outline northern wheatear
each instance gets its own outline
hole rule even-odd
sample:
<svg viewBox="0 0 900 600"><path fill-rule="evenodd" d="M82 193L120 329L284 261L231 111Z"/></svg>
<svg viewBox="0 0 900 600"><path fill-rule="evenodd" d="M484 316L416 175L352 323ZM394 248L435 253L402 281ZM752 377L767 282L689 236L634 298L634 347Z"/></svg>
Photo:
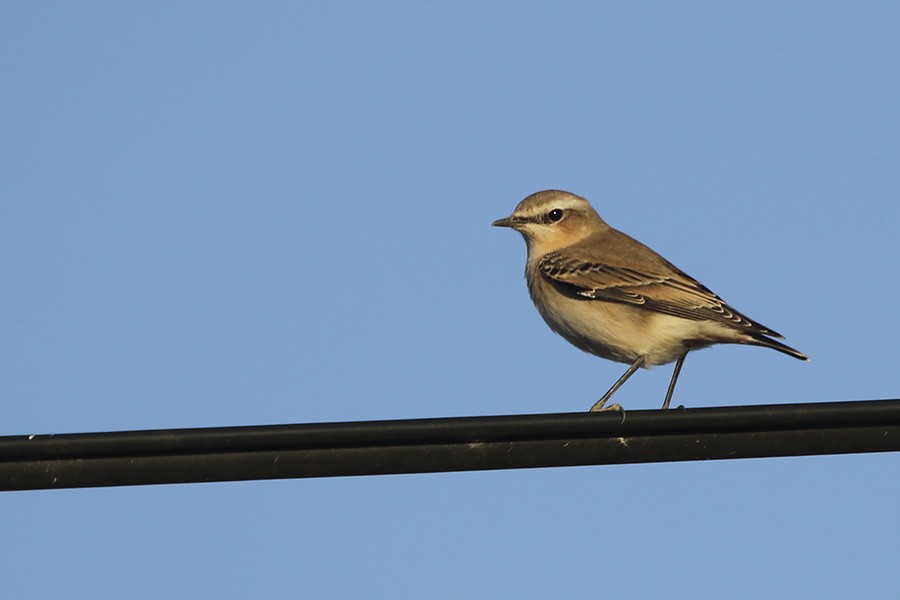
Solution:
<svg viewBox="0 0 900 600"><path fill-rule="evenodd" d="M802 360L809 360L804 354L771 338L783 336L741 314L704 286L643 244L608 225L585 199L565 191L547 190L530 195L520 202L511 216L493 222L494 226L511 227L522 234L527 245L526 281L534 304L549 327L580 349L606 359L631 364L625 372L590 410L596 411L621 407L616 404L605 408L605 403L636 370L677 361L662 408L668 407L687 352L720 343L747 344L771 348Z"/></svg>

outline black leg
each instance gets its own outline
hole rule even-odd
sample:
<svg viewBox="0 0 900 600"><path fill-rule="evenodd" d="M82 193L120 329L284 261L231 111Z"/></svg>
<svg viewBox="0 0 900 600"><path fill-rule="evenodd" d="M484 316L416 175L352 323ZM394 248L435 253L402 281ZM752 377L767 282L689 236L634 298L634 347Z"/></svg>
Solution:
<svg viewBox="0 0 900 600"><path fill-rule="evenodd" d="M671 381L670 382L662 409L668 409L669 407L676 383L685 359L687 355L687 351L686 353L679 357L676 363Z"/></svg>
<svg viewBox="0 0 900 600"><path fill-rule="evenodd" d="M617 405L613 405L604 409L605 404L609 399L625 382L634 372L644 364L645 360L644 356L639 356L635 361L605 394L591 407L590 411L595 412L605 410L622 409Z"/></svg>

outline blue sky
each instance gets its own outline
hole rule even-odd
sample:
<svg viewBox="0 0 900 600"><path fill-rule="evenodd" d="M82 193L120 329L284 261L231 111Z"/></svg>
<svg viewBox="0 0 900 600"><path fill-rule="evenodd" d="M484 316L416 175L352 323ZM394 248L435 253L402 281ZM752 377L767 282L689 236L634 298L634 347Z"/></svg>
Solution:
<svg viewBox="0 0 900 600"><path fill-rule="evenodd" d="M522 277L526 249L517 234L489 227L532 191L560 187L588 197L607 222L643 241L812 358L809 364L760 348L721 347L690 354L674 402L697 406L850 400L897 397L900 194L900 8L894 3L397 3L96 3L9 3L0 22L0 275L1 435L15 434L585 411L624 369L573 349L547 328L529 302ZM884 597L896 593L898 455L850 456L14 493L0 494L0 574L8 597L248 598L671 597ZM637 373L615 397L628 409L656 408L663 398L671 366Z"/></svg>

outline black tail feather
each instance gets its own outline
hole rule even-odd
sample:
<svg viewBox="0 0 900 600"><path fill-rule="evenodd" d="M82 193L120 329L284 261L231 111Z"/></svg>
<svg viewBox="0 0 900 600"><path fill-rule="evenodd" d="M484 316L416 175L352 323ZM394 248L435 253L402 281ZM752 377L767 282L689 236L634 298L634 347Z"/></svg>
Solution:
<svg viewBox="0 0 900 600"><path fill-rule="evenodd" d="M753 340L746 343L766 347L776 350L803 361L808 361L809 359L805 354L789 346L778 341L765 336L766 335L758 333L756 334L751 334Z"/></svg>

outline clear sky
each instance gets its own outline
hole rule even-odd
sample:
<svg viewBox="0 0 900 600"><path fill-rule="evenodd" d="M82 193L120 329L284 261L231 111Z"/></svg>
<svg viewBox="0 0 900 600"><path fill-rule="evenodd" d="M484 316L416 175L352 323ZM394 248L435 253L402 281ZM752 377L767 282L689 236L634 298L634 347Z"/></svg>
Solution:
<svg viewBox="0 0 900 600"><path fill-rule="evenodd" d="M812 358L805 364L764 348L720 347L690 355L674 403L696 406L897 398L900 275L900 8L895 2L347 3L7 2L0 23L0 349L1 435L15 434L585 411L625 368L579 352L546 328L529 301L523 279L525 245L516 233L489 227L534 190L562 187L587 197L610 224L640 239ZM884 597L896 595L900 455L888 454L492 472L0 493L0 579L5 597L128 598L419 598ZM637 373L615 397L628 409L658 408L671 373L670 365Z"/></svg>

